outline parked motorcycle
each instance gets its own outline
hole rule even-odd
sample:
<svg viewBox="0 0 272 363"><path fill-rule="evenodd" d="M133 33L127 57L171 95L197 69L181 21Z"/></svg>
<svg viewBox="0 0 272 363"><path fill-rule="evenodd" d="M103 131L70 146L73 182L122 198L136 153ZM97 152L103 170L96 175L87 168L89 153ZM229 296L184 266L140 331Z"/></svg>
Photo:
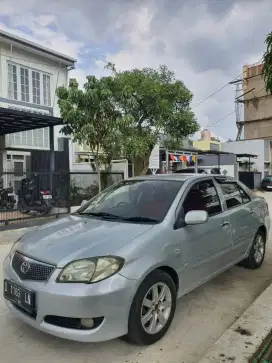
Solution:
<svg viewBox="0 0 272 363"><path fill-rule="evenodd" d="M37 190L37 182L34 178L30 179L25 177L21 182L20 188L18 194L18 208L21 213L28 213L31 211L35 211L41 215L45 215L49 213L52 207L52 195L49 189L45 189Z"/></svg>
<svg viewBox="0 0 272 363"><path fill-rule="evenodd" d="M4 209L11 210L13 209L15 204L16 204L16 200L14 194L14 190L10 183L9 187L7 188L1 188L0 191L0 209Z"/></svg>

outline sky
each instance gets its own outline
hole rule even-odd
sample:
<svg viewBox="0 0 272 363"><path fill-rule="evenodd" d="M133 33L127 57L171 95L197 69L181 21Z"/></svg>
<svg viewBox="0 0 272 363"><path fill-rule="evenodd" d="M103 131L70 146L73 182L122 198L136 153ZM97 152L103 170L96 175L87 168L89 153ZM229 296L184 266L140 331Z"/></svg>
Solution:
<svg viewBox="0 0 272 363"><path fill-rule="evenodd" d="M1 29L36 42L77 59L76 69L71 73L71 77L76 77L82 85L86 75L93 74L100 76L105 75L104 66L109 61L115 64L118 70L147 67L156 68L163 63L176 73L176 78L181 79L194 95L192 105L198 122L202 128L209 128L213 134L225 140L236 138L235 113L230 114L234 109L235 85L228 85L204 102L200 103L203 99L241 75L243 65L260 61L265 49L265 37L272 29L272 0L90 0L25 0L21 2L17 0L1 0L0 25Z"/></svg>

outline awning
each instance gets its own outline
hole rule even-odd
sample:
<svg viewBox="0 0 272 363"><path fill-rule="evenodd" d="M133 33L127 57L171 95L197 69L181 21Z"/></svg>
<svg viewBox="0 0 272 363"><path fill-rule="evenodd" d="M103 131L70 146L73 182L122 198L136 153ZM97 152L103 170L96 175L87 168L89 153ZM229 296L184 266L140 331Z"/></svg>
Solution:
<svg viewBox="0 0 272 363"><path fill-rule="evenodd" d="M42 128L59 125L62 124L61 118L29 112L13 110L8 108L0 107L0 136L21 131L25 131Z"/></svg>
<svg viewBox="0 0 272 363"><path fill-rule="evenodd" d="M239 153L241 154L236 154L236 157L251 158L256 158L259 156L255 154L243 153Z"/></svg>

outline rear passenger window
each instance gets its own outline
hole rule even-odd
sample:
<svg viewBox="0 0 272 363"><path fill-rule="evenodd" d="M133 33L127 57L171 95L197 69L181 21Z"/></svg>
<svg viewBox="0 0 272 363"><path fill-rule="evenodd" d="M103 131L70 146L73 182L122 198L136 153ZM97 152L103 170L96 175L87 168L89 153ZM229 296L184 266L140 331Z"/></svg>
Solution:
<svg viewBox="0 0 272 363"><path fill-rule="evenodd" d="M249 196L248 196L242 188L236 183L220 183L220 185L224 195L228 209L230 209L249 202L250 200Z"/></svg>

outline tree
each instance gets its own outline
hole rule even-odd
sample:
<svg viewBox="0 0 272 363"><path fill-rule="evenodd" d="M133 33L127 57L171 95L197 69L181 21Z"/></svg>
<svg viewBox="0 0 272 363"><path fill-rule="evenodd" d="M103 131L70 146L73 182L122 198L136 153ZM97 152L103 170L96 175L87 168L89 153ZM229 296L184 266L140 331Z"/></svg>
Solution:
<svg viewBox="0 0 272 363"><path fill-rule="evenodd" d="M268 93L272 93L272 32L270 32L267 36L265 41L266 45L266 50L263 57L263 74L265 85L266 90Z"/></svg>
<svg viewBox="0 0 272 363"><path fill-rule="evenodd" d="M63 87L59 87L56 92L62 120L64 125L61 131L67 135L72 135L74 141L80 144L87 144L90 148L91 153L93 154L95 167L98 174L98 178L99 192L101 189L101 166L108 163L112 156L113 152L117 153L121 146L119 134L119 127L118 123L122 124L122 116L113 102L111 87L112 77L105 77L98 79L93 76L88 76L85 84L83 90L79 89L78 83L75 79L71 79L68 88Z"/></svg>
<svg viewBox="0 0 272 363"><path fill-rule="evenodd" d="M123 155L134 161L136 174L144 173L148 167L148 162L150 154L160 134L166 135L165 144L170 148L176 148L181 146L182 140L185 137L196 132L199 128L194 115L190 108L190 103L192 99L193 95L186 87L182 81L175 79L175 74L169 70L166 66L160 66L158 70L149 68L128 70L126 71L118 72L113 64L110 63L105 67L112 72L112 77L113 81L111 84L112 93L117 108L122 113L123 119L122 129L123 135L123 146L122 144Z"/></svg>

